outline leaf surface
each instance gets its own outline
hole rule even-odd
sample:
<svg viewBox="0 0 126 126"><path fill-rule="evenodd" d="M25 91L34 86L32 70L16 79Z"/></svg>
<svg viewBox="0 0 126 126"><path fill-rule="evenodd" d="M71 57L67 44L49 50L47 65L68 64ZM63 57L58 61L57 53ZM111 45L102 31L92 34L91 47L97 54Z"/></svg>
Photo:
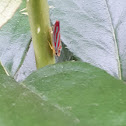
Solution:
<svg viewBox="0 0 126 126"><path fill-rule="evenodd" d="M64 111L67 111L71 113L75 116L79 126L122 126L126 124L126 118L125 120L126 112L126 98L125 100L126 92L126 85L121 81L114 78L101 69L97 68L85 63L79 62L65 62L67 63L58 64L50 66L45 67L33 73L23 82L24 84L29 86L30 89L34 88L40 93L46 96L50 102L52 104Z"/></svg>
<svg viewBox="0 0 126 126"><path fill-rule="evenodd" d="M29 28L28 16L23 14L23 13L24 12L20 11L26 7L26 3L25 0L23 0L21 5L19 9L18 9L14 15L8 22L8 23L3 26L0 30L0 60L2 64L5 68L8 73L12 76L14 76L17 71L22 63L26 54L27 50L28 50L31 39L30 26Z"/></svg>
<svg viewBox="0 0 126 126"><path fill-rule="evenodd" d="M52 8L50 10L51 17L53 24L56 20L60 20L61 24L61 37L63 41L67 46L68 49L76 56L81 60L85 62L91 63L93 65L101 68L105 70L112 75L121 79L126 80L126 26L126 4L125 0L91 0L82 0L80 1L76 0L70 1L72 0L58 0L60 1L54 0L49 0L49 3Z"/></svg>
<svg viewBox="0 0 126 126"><path fill-rule="evenodd" d="M0 3L0 27L6 23L13 15L21 3L21 0L1 0Z"/></svg>
<svg viewBox="0 0 126 126"><path fill-rule="evenodd" d="M21 85L11 78L6 75L3 69L0 64L0 126L44 126L57 126L55 125L62 126L73 126L77 123L73 120L75 120L75 117L66 113L62 111L56 106L51 105L46 98L46 96L42 95L40 95L40 93L35 91L34 89L30 90L26 87L23 85Z"/></svg>

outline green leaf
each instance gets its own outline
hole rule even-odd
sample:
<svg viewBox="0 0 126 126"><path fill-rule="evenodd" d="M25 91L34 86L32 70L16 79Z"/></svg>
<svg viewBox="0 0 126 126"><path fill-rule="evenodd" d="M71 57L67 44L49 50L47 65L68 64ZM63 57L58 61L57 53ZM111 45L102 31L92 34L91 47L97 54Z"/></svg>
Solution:
<svg viewBox="0 0 126 126"><path fill-rule="evenodd" d="M17 1L13 0L1 0L0 3L0 27L3 25L12 17L14 13L17 9L21 3L21 0L15 0Z"/></svg>
<svg viewBox="0 0 126 126"><path fill-rule="evenodd" d="M61 36L63 41L67 46L67 47L70 51L74 53L74 55L81 59L82 61L90 63L95 66L99 67L105 70L112 75L119 78L120 79L126 80L126 36L126 20L125 16L126 8L126 4L125 0L94 0L80 0L82 1L74 0L75 1L67 0L49 0L49 3L52 8L50 13L51 15L51 19L54 24L55 20L60 20L61 24Z"/></svg>
<svg viewBox="0 0 126 126"><path fill-rule="evenodd" d="M73 120L75 120L75 117L66 113L62 111L56 106L50 105L47 99L46 101L46 97L45 95L41 95L33 90L35 89L30 90L26 87L15 82L12 78L7 76L4 72L4 71L0 64L0 126L73 126L77 123Z"/></svg>
<svg viewBox="0 0 126 126"><path fill-rule="evenodd" d="M26 3L25 0L23 0L21 5L19 9L17 10L15 14L8 22L8 23L3 26L0 30L0 60L2 64L10 75L13 76L14 76L17 71L22 63L22 62L27 51L28 50L31 38L30 30L29 26L28 17L27 15L21 14L24 12L20 11L26 7Z"/></svg>
<svg viewBox="0 0 126 126"><path fill-rule="evenodd" d="M48 101L59 108L64 111L68 111L68 113L72 113L76 118L76 122L78 122L80 126L124 126L126 123L126 97L125 99L126 93L126 85L121 81L114 78L101 69L97 68L85 63L79 62L65 62L67 63L58 64L50 66L45 67L33 73L23 82L24 84L29 86L30 89L35 88L35 90L48 98Z"/></svg>

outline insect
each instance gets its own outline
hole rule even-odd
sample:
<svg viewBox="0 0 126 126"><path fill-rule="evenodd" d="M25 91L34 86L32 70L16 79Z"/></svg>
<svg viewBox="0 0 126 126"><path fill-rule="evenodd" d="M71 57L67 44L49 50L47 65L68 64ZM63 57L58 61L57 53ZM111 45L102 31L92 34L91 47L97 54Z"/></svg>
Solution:
<svg viewBox="0 0 126 126"><path fill-rule="evenodd" d="M54 46L50 48L52 49L54 54L59 57L61 53L62 47L61 41L60 38L60 22L58 21L56 21L52 29L53 33L52 34L52 39L53 37L52 42L52 46Z"/></svg>
<svg viewBox="0 0 126 126"><path fill-rule="evenodd" d="M60 37L60 22L58 21L56 21L53 28L53 43L55 50L55 54L56 56L60 56L61 51L62 47Z"/></svg>

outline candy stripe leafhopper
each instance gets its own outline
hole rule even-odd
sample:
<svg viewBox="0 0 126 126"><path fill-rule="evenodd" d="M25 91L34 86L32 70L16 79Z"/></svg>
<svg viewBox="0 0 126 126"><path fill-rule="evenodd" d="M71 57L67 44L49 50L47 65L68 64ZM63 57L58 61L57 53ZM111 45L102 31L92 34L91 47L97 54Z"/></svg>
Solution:
<svg viewBox="0 0 126 126"><path fill-rule="evenodd" d="M62 46L60 38L60 22L58 21L56 21L53 27L53 44L55 51L55 55L59 57L61 53Z"/></svg>

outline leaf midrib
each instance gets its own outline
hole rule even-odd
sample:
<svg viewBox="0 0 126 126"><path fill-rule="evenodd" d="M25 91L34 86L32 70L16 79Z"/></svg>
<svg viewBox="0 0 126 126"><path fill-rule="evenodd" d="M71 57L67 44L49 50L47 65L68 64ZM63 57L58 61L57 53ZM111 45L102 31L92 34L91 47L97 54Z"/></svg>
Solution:
<svg viewBox="0 0 126 126"><path fill-rule="evenodd" d="M116 59L117 57L116 61L117 60L118 70L118 74L120 81L122 78L122 74L121 65L119 53L118 42L117 43L116 33L114 28L114 24L113 24L111 12L110 13L109 6L107 0L105 0L105 1L107 8L110 19L111 26L113 35L114 42L115 48Z"/></svg>

